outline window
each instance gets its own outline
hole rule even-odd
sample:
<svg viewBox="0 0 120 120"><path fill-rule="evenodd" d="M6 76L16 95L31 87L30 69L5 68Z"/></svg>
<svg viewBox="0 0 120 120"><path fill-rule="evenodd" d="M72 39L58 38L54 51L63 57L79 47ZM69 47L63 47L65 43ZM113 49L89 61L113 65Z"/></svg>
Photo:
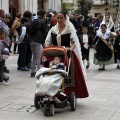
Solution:
<svg viewBox="0 0 120 120"><path fill-rule="evenodd" d="M97 17L101 15L101 13L95 13L95 15L93 16Z"/></svg>
<svg viewBox="0 0 120 120"><path fill-rule="evenodd" d="M9 11L11 15L13 20L14 20L18 11L18 0L9 0Z"/></svg>
<svg viewBox="0 0 120 120"><path fill-rule="evenodd" d="M16 0L9 0L9 4L11 5L16 4Z"/></svg>

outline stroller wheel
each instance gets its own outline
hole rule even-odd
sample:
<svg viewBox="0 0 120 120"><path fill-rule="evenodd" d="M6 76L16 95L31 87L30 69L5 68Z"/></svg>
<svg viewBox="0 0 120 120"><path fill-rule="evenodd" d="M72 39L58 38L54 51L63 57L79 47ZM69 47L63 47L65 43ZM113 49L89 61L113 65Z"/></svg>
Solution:
<svg viewBox="0 0 120 120"><path fill-rule="evenodd" d="M46 103L44 106L44 115L47 116L48 116L49 112L49 108Z"/></svg>
<svg viewBox="0 0 120 120"><path fill-rule="evenodd" d="M71 110L74 111L76 110L76 106L77 102L75 92L73 92L71 93L70 102L71 106Z"/></svg>
<svg viewBox="0 0 120 120"><path fill-rule="evenodd" d="M50 106L50 115L53 116L54 114L54 105L52 103Z"/></svg>
<svg viewBox="0 0 120 120"><path fill-rule="evenodd" d="M47 116L53 116L54 114L54 105L52 103L50 106L46 104L44 106L44 115Z"/></svg>
<svg viewBox="0 0 120 120"><path fill-rule="evenodd" d="M34 100L34 104L37 110L38 109L40 108L40 97L35 94Z"/></svg>

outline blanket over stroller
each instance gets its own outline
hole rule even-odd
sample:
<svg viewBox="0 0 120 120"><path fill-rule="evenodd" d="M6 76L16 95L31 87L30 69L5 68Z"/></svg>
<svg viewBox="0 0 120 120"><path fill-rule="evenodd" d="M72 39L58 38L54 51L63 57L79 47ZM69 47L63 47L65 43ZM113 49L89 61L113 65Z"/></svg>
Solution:
<svg viewBox="0 0 120 120"><path fill-rule="evenodd" d="M39 95L47 95L51 97L55 96L58 92L62 84L62 82L64 78L63 76L67 74L68 73L64 70L62 70L56 69L52 70L49 68L42 68L38 70L35 76L37 78L38 78L36 85L36 94Z"/></svg>

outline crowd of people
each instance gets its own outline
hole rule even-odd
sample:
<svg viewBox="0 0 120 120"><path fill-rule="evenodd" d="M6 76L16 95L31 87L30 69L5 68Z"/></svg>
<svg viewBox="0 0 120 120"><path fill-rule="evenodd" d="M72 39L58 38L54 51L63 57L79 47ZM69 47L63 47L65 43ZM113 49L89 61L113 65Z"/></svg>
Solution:
<svg viewBox="0 0 120 120"><path fill-rule="evenodd" d="M17 70L24 71L31 71L31 77L35 77L36 71L40 69L41 65L40 57L43 47L48 47L46 46L52 45L65 46L68 51L74 50L77 45L77 50L79 50L78 55L79 52L78 58L81 64L83 71L83 76L85 76L84 65L87 70L90 66L89 56L90 48L94 48L94 64L100 66L98 70L105 70L105 65L113 64L117 62L117 69L120 69L120 46L120 20L118 20L118 24L115 24L110 15L105 15L104 17L100 16L94 19L92 16L84 16L76 14L67 15L62 12L57 13L56 11L50 12L46 12L43 10L38 10L37 14L33 14L33 13L27 10L22 14L18 13L14 21L12 21L12 17L9 13L5 13L4 9L0 9L0 84L8 85L9 77L4 74L4 72L9 72L4 62L9 58L9 53L18 54L17 66L18 64ZM12 42L14 43L13 51L11 50ZM85 66L85 59L88 62ZM78 45L76 43L79 41ZM36 68L37 65L37 70Z"/></svg>

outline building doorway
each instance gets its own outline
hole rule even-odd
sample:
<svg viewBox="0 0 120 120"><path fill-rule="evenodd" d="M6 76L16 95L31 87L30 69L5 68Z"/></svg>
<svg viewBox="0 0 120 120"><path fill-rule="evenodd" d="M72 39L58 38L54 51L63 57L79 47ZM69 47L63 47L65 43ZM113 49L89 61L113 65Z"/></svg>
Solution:
<svg viewBox="0 0 120 120"><path fill-rule="evenodd" d="M44 4L43 0L38 0L38 11L40 9L44 9Z"/></svg>
<svg viewBox="0 0 120 120"><path fill-rule="evenodd" d="M13 21L15 19L16 15L18 12L18 0L9 0L9 13L11 14Z"/></svg>

